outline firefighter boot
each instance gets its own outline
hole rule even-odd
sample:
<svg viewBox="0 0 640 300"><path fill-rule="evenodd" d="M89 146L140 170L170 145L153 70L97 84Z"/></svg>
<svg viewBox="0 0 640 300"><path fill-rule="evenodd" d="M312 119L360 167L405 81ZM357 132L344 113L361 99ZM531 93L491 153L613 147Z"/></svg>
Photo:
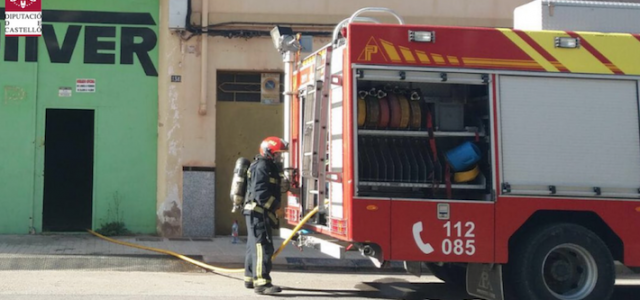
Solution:
<svg viewBox="0 0 640 300"><path fill-rule="evenodd" d="M254 287L254 285L253 280L245 280L244 283L245 288L249 289L253 289Z"/></svg>
<svg viewBox="0 0 640 300"><path fill-rule="evenodd" d="M273 284L268 283L268 284L260 286L255 287L254 292L255 290L255 293L263 295L270 295L278 293L279 293L283 290L280 287L272 285Z"/></svg>

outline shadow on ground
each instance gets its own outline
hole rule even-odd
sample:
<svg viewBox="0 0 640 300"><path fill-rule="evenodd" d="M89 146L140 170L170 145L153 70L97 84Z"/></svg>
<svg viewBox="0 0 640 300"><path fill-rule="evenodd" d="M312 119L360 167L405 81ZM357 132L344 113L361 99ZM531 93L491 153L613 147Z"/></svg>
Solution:
<svg viewBox="0 0 640 300"><path fill-rule="evenodd" d="M284 298L307 297L361 298L382 299L400 299L441 300L473 300L478 299L469 295L464 291L453 288L442 283L421 283L409 282L402 279L389 277L372 282L364 282L355 286L355 290L312 289L282 287L287 292L277 296ZM618 300L637 300L640 293L640 279L637 285L618 285L611 299Z"/></svg>

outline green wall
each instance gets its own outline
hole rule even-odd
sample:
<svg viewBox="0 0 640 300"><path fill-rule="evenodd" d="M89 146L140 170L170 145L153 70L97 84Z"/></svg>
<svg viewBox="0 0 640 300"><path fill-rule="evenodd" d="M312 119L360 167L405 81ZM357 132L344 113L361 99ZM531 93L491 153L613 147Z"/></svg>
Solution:
<svg viewBox="0 0 640 300"><path fill-rule="evenodd" d="M127 227L136 233L156 233L156 175L157 153L158 48L159 0L116 0L104 1L56 0L43 2L43 36L36 38L19 38L18 59L14 61L14 42L4 38L4 22L0 22L0 132L0 205L0 234L27 234L31 226L38 232L42 229L43 188L44 184L45 116L46 108L95 109L94 179L93 190L93 229L99 228L102 223L114 220L107 211L115 208L114 195L119 194L121 199L119 210ZM76 78L96 79L96 93L76 93ZM72 97L59 97L59 87L71 87Z"/></svg>

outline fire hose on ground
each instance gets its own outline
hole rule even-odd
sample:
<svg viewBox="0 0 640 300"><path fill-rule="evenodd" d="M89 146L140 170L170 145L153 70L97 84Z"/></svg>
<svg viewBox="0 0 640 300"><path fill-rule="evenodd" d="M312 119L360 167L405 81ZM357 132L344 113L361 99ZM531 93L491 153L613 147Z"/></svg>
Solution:
<svg viewBox="0 0 640 300"><path fill-rule="evenodd" d="M102 239L122 245L141 249L165 254L173 256L208 270L220 273L240 273L244 272L244 268L234 269L225 268L212 266L193 259L181 254L172 251L149 247L127 242L121 241L104 236L91 230L86 230L90 233ZM272 255L272 261L276 258L289 242L302 227L314 214L318 212L319 207L316 207L305 216L293 230L291 234L280 246L278 250Z"/></svg>

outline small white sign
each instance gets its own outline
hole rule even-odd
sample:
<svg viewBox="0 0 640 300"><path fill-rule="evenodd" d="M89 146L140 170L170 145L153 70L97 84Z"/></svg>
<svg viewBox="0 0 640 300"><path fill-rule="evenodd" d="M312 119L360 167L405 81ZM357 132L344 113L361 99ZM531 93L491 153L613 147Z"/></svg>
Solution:
<svg viewBox="0 0 640 300"><path fill-rule="evenodd" d="M81 93L95 93L96 89L96 83L95 79L77 79L76 82L76 92Z"/></svg>
<svg viewBox="0 0 640 300"><path fill-rule="evenodd" d="M60 87L59 90L59 97L71 97L72 95L72 88L70 87Z"/></svg>
<svg viewBox="0 0 640 300"><path fill-rule="evenodd" d="M437 206L437 208L438 212L437 212L439 221L440 220L449 220L450 218L450 208L448 203L439 203Z"/></svg>

